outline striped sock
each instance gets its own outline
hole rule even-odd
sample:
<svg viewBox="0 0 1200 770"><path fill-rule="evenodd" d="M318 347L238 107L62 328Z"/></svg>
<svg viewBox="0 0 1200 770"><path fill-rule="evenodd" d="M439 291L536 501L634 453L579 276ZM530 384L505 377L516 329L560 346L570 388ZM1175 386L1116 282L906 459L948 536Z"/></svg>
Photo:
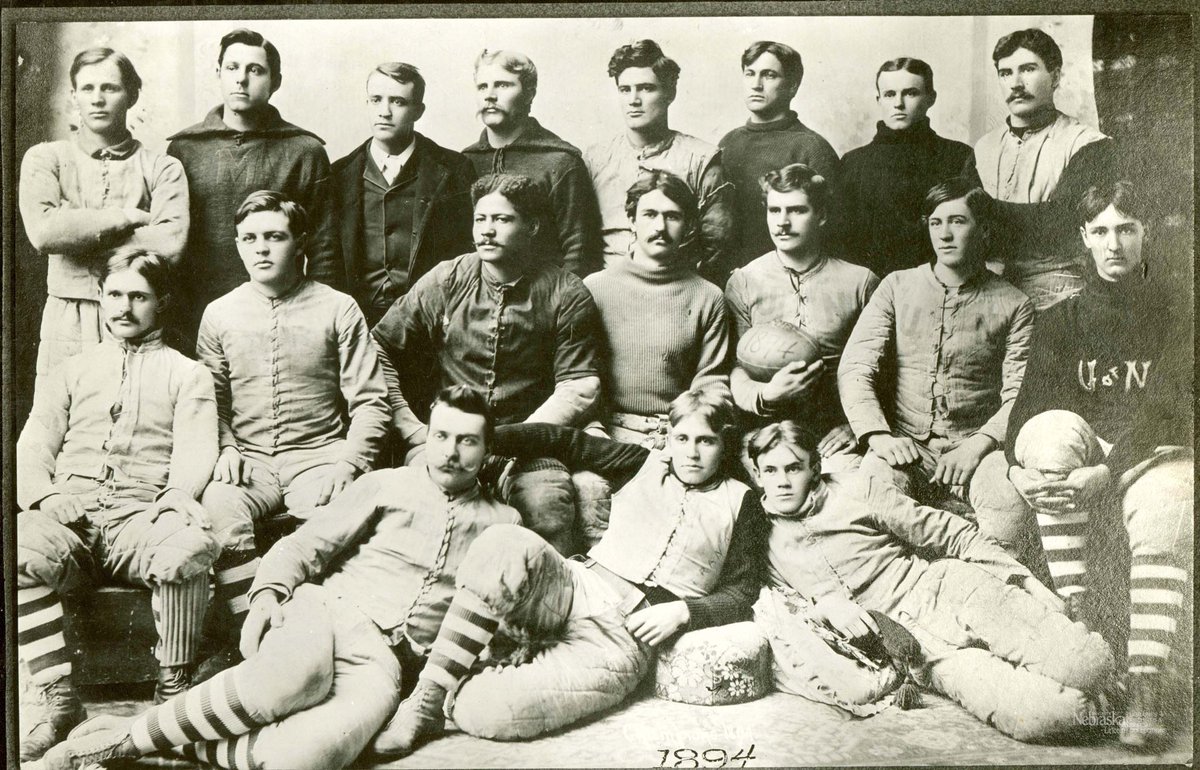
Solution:
<svg viewBox="0 0 1200 770"><path fill-rule="evenodd" d="M1188 586L1188 572L1166 555L1134 556L1131 569L1130 591L1131 611L1128 661L1130 673L1161 673L1170 653Z"/></svg>
<svg viewBox="0 0 1200 770"><path fill-rule="evenodd" d="M213 566L216 586L215 600L226 603L233 618L235 628L240 628L248 610L248 593L261 560L255 551L247 550L235 550L222 553Z"/></svg>
<svg viewBox="0 0 1200 770"><path fill-rule="evenodd" d="M1053 513L1044 511L1035 511L1042 544L1055 591L1063 598L1085 590L1084 578L1087 571L1086 552L1090 514L1086 512Z"/></svg>
<svg viewBox="0 0 1200 770"><path fill-rule="evenodd" d="M238 692L234 674L237 668L224 670L212 678L146 711L136 719L130 730L134 745L143 753L152 753L203 741L216 741L249 733L257 724L248 713Z"/></svg>
<svg viewBox="0 0 1200 770"><path fill-rule="evenodd" d="M63 634L63 607L56 592L46 585L29 588L17 588L18 632L18 647L20 658L26 662L31 674L31 681L36 685L44 685L71 673L72 665Z"/></svg>
<svg viewBox="0 0 1200 770"><path fill-rule="evenodd" d="M195 662L200 642L204 619L209 597L207 573L202 573L179 582L156 584L152 591L152 606L158 638L156 656L161 666L181 666Z"/></svg>
<svg viewBox="0 0 1200 770"><path fill-rule="evenodd" d="M494 635L499 625L498 618L478 596L468 590L458 589L441 625L437 636L432 646L428 662L420 676L433 681L448 691L454 691L461 680L469 673L472 666Z"/></svg>
<svg viewBox="0 0 1200 770"><path fill-rule="evenodd" d="M259 733L258 728L249 733L230 739L197 742L172 749L172 753L194 762L230 770L256 770L258 766L253 759L253 748Z"/></svg>

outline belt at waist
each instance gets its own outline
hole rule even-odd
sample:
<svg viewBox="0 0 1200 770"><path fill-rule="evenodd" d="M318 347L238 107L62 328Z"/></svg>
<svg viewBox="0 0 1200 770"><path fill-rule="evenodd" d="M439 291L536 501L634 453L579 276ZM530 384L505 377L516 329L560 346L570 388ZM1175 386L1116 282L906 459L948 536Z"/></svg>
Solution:
<svg viewBox="0 0 1200 770"><path fill-rule="evenodd" d="M585 567L605 581L623 597L620 607L626 614L644 607L681 600L670 591L660 586L649 586L627 580L599 563L593 559L589 558L584 561Z"/></svg>
<svg viewBox="0 0 1200 770"><path fill-rule="evenodd" d="M659 415L647 416L630 413L614 412L611 416L611 424L644 433L667 433L669 429L669 421L667 415Z"/></svg>

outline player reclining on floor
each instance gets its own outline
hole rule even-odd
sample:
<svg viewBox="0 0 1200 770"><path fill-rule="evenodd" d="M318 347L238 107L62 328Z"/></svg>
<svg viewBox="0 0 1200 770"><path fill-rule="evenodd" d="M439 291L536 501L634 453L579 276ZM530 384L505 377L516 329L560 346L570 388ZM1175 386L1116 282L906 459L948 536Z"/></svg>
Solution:
<svg viewBox="0 0 1200 770"><path fill-rule="evenodd" d="M242 632L241 650L246 660L133 719L98 717L85 723L44 757L45 770L86 767L92 763L174 750L192 759L229 769L333 770L351 764L399 703L401 667L421 665L413 650L427 649L434 641L454 592L454 578L472 541L490 526L520 522L518 513L482 492L476 479L491 439L491 419L484 396L460 386L443 390L433 402L425 467L381 470L365 474L292 534L279 541L263 559L250 592L250 610Z"/></svg>
<svg viewBox="0 0 1200 770"><path fill-rule="evenodd" d="M796 656L796 648L817 646L795 635L813 634L807 622L822 622L858 644L879 630L867 611L876 610L906 627L918 641L923 659L914 672L920 684L950 697L976 716L1015 738L1028 741L1065 737L1094 718L1113 675L1113 655L1101 637L1061 614L1062 602L1003 549L966 520L944 511L919 505L892 485L862 472L844 480L821 479L816 437L790 420L765 427L752 438L747 448L763 492L762 506L770 525L765 547L770 589L756 607L761 626L776 628L770 635L780 689L802 693L816 689L832 697L813 698L850 709L883 696L894 682L885 674ZM799 595L790 612L780 609L787 594ZM930 562L917 553L940 555Z"/></svg>
<svg viewBox="0 0 1200 770"><path fill-rule="evenodd" d="M649 669L654 647L679 632L744 619L758 583L748 570L755 534L746 530L739 512L747 502L748 487L723 472L727 451L736 452L725 438L734 423L734 406L726 396L707 389L682 393L670 406L671 431L665 452L590 436L578 430L544 425L515 426L499 433L496 450L503 455L556 457L573 470L589 469L611 478L616 488L608 531L586 561L567 561L548 543L530 530L514 526L494 527L473 545L458 574L458 588L418 685L374 743L379 752L399 754L442 732L447 714L468 734L499 740L528 739L622 702ZM529 635L542 649L517 665L472 672L479 655L502 626Z"/></svg>

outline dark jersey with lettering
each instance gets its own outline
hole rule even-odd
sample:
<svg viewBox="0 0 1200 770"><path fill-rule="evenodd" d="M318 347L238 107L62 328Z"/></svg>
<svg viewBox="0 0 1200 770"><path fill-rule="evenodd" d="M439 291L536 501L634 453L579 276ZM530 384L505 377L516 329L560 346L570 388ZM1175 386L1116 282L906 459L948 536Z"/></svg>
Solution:
<svg viewBox="0 0 1200 770"><path fill-rule="evenodd" d="M1192 333L1187 303L1136 274L1117 284L1101 280L1093 269L1083 293L1047 309L1038 317L1022 386L1009 419L1007 451L1010 464L1016 464L1012 449L1021 427L1036 414L1053 409L1067 410L1082 416L1102 439L1114 445L1106 461L1114 477L1147 457L1159 446L1192 446Z"/></svg>

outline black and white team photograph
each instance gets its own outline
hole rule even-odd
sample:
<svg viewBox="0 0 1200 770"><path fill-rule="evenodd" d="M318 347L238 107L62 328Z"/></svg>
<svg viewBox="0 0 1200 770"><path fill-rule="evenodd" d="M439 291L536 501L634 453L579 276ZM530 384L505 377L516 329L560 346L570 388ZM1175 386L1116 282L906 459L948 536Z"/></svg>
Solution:
<svg viewBox="0 0 1200 770"><path fill-rule="evenodd" d="M36 770L127 768L310 770L439 767L670 767L1191 764L1194 702L1194 14L1184 3L1146 10L955 8L933 3L516 4L9 8L4 10L4 549L7 766Z"/></svg>

